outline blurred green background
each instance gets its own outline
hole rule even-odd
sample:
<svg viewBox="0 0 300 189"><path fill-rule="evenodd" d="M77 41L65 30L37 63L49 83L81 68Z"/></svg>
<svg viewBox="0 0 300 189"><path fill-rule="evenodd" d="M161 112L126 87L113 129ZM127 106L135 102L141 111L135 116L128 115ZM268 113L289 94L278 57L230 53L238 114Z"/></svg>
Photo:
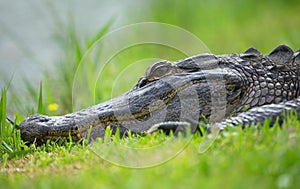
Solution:
<svg viewBox="0 0 300 189"><path fill-rule="evenodd" d="M210 48L213 53L224 53L239 52L251 46L260 50L264 53L268 53L272 49L279 44L287 44L296 50L299 46L299 33L300 19L299 15L300 5L298 1L265 0L265 1L254 0L250 1L245 0L225 1L220 0L188 1L170 1L152 1L150 8L147 12L147 19L174 24L182 27L190 31L199 37Z"/></svg>

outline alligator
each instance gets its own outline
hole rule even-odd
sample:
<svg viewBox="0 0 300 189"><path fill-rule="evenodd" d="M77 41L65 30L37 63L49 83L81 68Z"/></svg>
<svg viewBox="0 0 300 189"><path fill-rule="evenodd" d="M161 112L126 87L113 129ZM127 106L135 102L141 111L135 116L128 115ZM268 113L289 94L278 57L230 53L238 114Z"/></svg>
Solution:
<svg viewBox="0 0 300 189"><path fill-rule="evenodd" d="M203 54L190 57L174 62L163 60L155 63L147 69L145 75L141 77L135 86L127 92L110 100L67 115L59 116L49 116L37 114L27 118L18 126L23 140L29 142L43 143L47 140L55 140L59 138L71 138L76 141L86 138L94 139L105 136L106 127L110 128L113 134L118 131L123 137L129 132L136 134L150 133L160 129L166 132L189 126L195 131L201 122L206 122L205 129L215 128L222 130L227 127L240 125L242 127L256 123L261 123L267 118L271 119L271 124L288 110L292 109L300 112L300 81L299 77L300 49L295 52L289 47L281 44L268 54L263 54L252 47L240 54L227 54L223 55Z"/></svg>

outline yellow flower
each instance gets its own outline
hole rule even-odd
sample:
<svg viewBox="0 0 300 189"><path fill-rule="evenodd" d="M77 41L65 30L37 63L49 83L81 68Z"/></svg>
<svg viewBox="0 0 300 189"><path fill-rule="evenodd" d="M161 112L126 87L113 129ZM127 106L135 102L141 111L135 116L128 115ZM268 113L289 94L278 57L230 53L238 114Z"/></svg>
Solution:
<svg viewBox="0 0 300 189"><path fill-rule="evenodd" d="M48 110L51 111L56 111L58 108L58 104L54 103L52 103L48 105Z"/></svg>

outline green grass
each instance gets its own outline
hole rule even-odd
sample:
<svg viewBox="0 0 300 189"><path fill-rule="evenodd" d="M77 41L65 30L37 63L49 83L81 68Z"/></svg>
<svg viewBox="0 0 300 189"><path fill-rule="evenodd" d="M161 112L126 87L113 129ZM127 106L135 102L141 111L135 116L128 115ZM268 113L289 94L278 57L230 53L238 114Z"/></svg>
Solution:
<svg viewBox="0 0 300 189"><path fill-rule="evenodd" d="M254 188L296 188L300 187L300 149L299 144L300 130L297 115L293 114L288 117L282 129L278 127L271 128L267 127L259 128L255 127L244 130L234 128L222 133L205 153L198 153L199 145L204 138L196 136L184 147L179 155L164 163L150 168L135 169L117 166L99 157L87 146L77 145L63 146L53 143L40 147L36 147L33 153L27 153L23 158L3 161L1 165L1 187L8 188L28 187L33 188L59 188L87 187L120 188L139 188L145 186L149 188L181 188L187 185L191 188L214 188L218 187L227 188ZM93 144L104 150L103 155L111 154L123 156L118 145L134 146L155 145L167 140L169 143L168 148L174 149L178 146L186 144L185 138L167 138L162 134L158 134L154 137L132 138L121 140L113 139L113 141L97 142ZM164 156L167 151L157 151L156 153L146 154L145 157L155 158L155 156ZM125 155L130 160L136 157Z"/></svg>
<svg viewBox="0 0 300 189"><path fill-rule="evenodd" d="M57 24L57 33L54 38L60 46L64 56L57 64L56 76L51 78L51 73L47 73L39 86L32 86L29 81L24 82L28 94L23 97L11 86L2 90L0 105L0 138L1 142L0 173L0 188L139 188L143 187L152 188L269 188L300 188L300 132L299 115L292 112L287 116L282 127L269 128L267 121L263 126L256 126L242 130L238 127L229 129L221 133L208 149L204 153L200 153L199 148L205 138L196 135L191 138L180 137L176 138L159 133L152 136L138 137L133 136L123 139L108 134L104 141L96 141L92 145L71 143L62 141L48 142L44 146L25 145L16 127L27 115L38 112L50 115L63 114L110 98L130 89L144 72L146 67L133 65L132 62L143 59L157 57L170 60L176 60L184 57L182 53L164 46L151 44L128 48L117 55L105 67L98 82L94 70L99 67L85 53L90 50L97 41L110 30L114 20L113 18L91 36L87 36L85 42L81 43L71 17L68 26L62 25L56 10L50 7L49 10ZM214 53L240 53L251 46L260 49L263 53L267 53L280 44L284 43L289 45L295 50L300 47L300 21L299 12L300 4L296 1L267 0L263 1L232 1L208 0L202 1L152 0L142 9L143 13L127 22L148 21L163 22L180 26L197 35L209 48ZM78 89L85 85L86 90L75 90L78 95L72 96L75 72L84 57L87 64L82 73L78 73ZM13 124L7 121L6 116L16 116ZM151 166L147 168L128 168L128 166L136 167Z"/></svg>

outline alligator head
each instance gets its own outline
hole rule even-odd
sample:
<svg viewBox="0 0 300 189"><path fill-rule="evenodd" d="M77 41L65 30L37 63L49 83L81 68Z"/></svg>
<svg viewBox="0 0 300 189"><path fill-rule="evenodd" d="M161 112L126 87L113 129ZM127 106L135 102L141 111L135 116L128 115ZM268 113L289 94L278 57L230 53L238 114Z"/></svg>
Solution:
<svg viewBox="0 0 300 189"><path fill-rule="evenodd" d="M89 129L91 138L103 137L108 126L114 131L118 128L122 134L127 132L140 133L147 131L154 124L171 121L176 122L184 122L198 123L204 119L212 123L217 122L237 112L243 111L245 107L250 108L272 103L277 103L294 98L299 95L298 70L300 59L299 52L294 53L289 47L281 45L267 55L263 55L255 49L251 48L241 54L218 55L206 54L191 57L175 62L164 61L158 62L149 67L145 74L131 90L120 96L83 110L62 116L48 116L36 114L24 120L19 126L23 140L31 142L35 140L43 142L48 139L72 136L76 140L87 136Z"/></svg>

